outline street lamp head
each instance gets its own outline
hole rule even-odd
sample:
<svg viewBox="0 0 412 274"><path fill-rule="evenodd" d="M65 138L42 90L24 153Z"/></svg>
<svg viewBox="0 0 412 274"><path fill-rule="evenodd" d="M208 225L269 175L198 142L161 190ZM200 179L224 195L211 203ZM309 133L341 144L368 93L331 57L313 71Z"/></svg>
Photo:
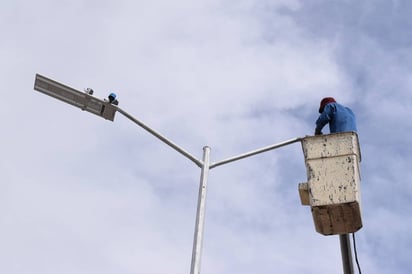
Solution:
<svg viewBox="0 0 412 274"><path fill-rule="evenodd" d="M35 82L34 87L35 90L55 98L64 102L70 104L83 110L97 115L103 118L108 120L113 121L117 110L116 106L118 103L114 96L113 102L108 102L92 96L93 90L89 88L82 92L60 83L38 74L36 74Z"/></svg>

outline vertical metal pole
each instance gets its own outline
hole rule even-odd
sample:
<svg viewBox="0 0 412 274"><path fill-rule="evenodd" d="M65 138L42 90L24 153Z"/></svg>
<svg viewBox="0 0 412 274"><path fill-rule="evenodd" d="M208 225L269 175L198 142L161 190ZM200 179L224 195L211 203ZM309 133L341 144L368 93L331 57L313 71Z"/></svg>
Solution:
<svg viewBox="0 0 412 274"><path fill-rule="evenodd" d="M203 149L203 164L201 168L201 174L199 190L197 211L193 247L192 254L191 269L190 274L199 274L200 272L201 257L203 237L204 228L205 210L205 206L207 189L208 173L210 169L210 147L205 146Z"/></svg>
<svg viewBox="0 0 412 274"><path fill-rule="evenodd" d="M349 234L341 234L343 235L339 235L341 251L344 274L354 274L353 264L352 259L351 246L350 241Z"/></svg>

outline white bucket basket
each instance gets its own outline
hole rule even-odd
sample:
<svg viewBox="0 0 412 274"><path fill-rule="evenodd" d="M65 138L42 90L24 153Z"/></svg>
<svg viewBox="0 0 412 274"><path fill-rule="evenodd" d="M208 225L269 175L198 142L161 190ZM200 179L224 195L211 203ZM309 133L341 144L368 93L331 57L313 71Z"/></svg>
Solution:
<svg viewBox="0 0 412 274"><path fill-rule="evenodd" d="M303 138L301 142L304 154L308 182L299 184L299 194L303 205L310 205L317 233L318 232L325 235L345 234L354 232L358 230L362 227L360 198L360 178L359 163L361 159L360 150L357 134L354 132L347 132L324 135L310 136Z"/></svg>

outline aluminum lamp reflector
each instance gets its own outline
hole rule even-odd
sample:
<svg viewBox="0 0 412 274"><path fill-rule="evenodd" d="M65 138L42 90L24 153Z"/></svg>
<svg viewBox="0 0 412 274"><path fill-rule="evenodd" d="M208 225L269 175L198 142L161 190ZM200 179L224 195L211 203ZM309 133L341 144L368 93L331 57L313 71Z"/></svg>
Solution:
<svg viewBox="0 0 412 274"><path fill-rule="evenodd" d="M38 74L36 74L35 82L34 86L34 90L38 91L55 98L79 108L97 115L113 122L117 108L113 105L105 101L92 96L84 92L79 91L43 76Z"/></svg>

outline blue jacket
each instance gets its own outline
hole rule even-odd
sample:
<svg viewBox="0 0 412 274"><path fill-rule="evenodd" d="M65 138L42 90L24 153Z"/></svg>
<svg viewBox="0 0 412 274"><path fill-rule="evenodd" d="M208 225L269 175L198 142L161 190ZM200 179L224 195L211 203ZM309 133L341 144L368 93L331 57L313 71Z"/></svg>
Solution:
<svg viewBox="0 0 412 274"><path fill-rule="evenodd" d="M320 115L316 122L316 127L315 132L320 133L323 127L329 122L330 133L343 132L352 131L356 132L357 130L356 123L356 119L354 114L351 109L340 104L336 103L330 103L325 106L323 111Z"/></svg>

